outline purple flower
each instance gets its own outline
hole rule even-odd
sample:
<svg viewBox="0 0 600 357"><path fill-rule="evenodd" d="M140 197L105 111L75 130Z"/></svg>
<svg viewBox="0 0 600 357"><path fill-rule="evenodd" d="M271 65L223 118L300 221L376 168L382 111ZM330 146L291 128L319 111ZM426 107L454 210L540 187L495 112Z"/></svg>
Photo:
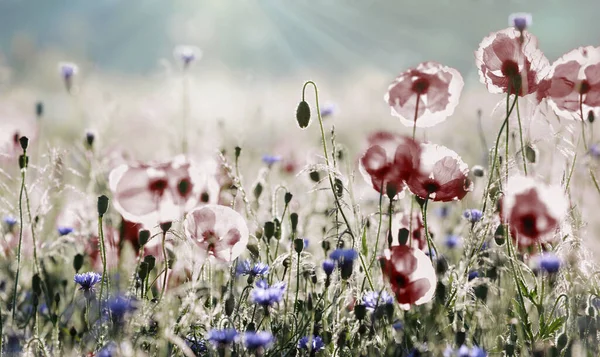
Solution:
<svg viewBox="0 0 600 357"><path fill-rule="evenodd" d="M338 106L332 103L326 103L321 109L320 113L322 118L325 118L333 115L337 113L338 111Z"/></svg>
<svg viewBox="0 0 600 357"><path fill-rule="evenodd" d="M478 222L482 219L483 215L481 211L477 209L468 209L463 212L463 217L466 218L469 222L474 223Z"/></svg>
<svg viewBox="0 0 600 357"><path fill-rule="evenodd" d="M468 281L470 281L474 279L479 277L479 272L477 271L470 271L468 274Z"/></svg>
<svg viewBox="0 0 600 357"><path fill-rule="evenodd" d="M245 260L240 263L236 266L236 275L240 276L241 275L256 277L257 276L262 276L268 274L269 270L269 265L259 262L252 265L249 261Z"/></svg>
<svg viewBox="0 0 600 357"><path fill-rule="evenodd" d="M303 336L298 342L297 348L300 349L304 349L309 350L315 352L322 350L326 347L321 337L317 336Z"/></svg>
<svg viewBox="0 0 600 357"><path fill-rule="evenodd" d="M403 329L403 323L401 321L397 320L392 324L392 328L393 327L395 331L398 331Z"/></svg>
<svg viewBox="0 0 600 357"><path fill-rule="evenodd" d="M224 347L229 345L236 341L238 337L239 333L234 329L226 329L218 330L214 329L209 332L207 338L209 342L210 342L216 347Z"/></svg>
<svg viewBox="0 0 600 357"><path fill-rule="evenodd" d="M335 262L332 260L328 259L324 261L322 265L323 269L325 272L327 276L331 275L335 267Z"/></svg>
<svg viewBox="0 0 600 357"><path fill-rule="evenodd" d="M456 235L451 234L446 237L445 243L448 248L455 248L460 242L460 237Z"/></svg>
<svg viewBox="0 0 600 357"><path fill-rule="evenodd" d="M388 304L393 304L394 298L385 290L380 293L376 291L371 291L366 293L363 297L363 303L366 307L366 308L370 310L374 310L378 306L382 306Z"/></svg>
<svg viewBox="0 0 600 357"><path fill-rule="evenodd" d="M244 343L246 347L250 350L265 349L269 347L274 341L274 337L270 332L266 331L253 332L249 331L244 334Z"/></svg>
<svg viewBox="0 0 600 357"><path fill-rule="evenodd" d="M466 345L462 345L459 349L458 352L458 356L461 357L469 357L469 349Z"/></svg>
<svg viewBox="0 0 600 357"><path fill-rule="evenodd" d="M74 282L80 286L79 290L82 290L87 293L88 292L93 291L94 286L101 281L101 275L97 273L93 272L87 272L80 274L75 274L74 278Z"/></svg>
<svg viewBox="0 0 600 357"><path fill-rule="evenodd" d="M190 64L196 60L200 59L202 55L202 51L198 48L194 46L180 45L175 48L174 53L175 58L182 61L184 68L187 68Z"/></svg>
<svg viewBox="0 0 600 357"><path fill-rule="evenodd" d="M187 345L192 351L197 356L199 356L207 352L208 352L208 347L207 349L206 342L202 339L201 339L194 335L189 335L185 337L185 341Z"/></svg>
<svg viewBox="0 0 600 357"><path fill-rule="evenodd" d="M78 72L78 68L76 64L69 62L63 62L59 63L59 71L61 75L65 80L69 80Z"/></svg>
<svg viewBox="0 0 600 357"><path fill-rule="evenodd" d="M17 219L16 218L9 215L8 215L3 218L4 223L8 225L9 230L13 228L13 226L17 223Z"/></svg>
<svg viewBox="0 0 600 357"><path fill-rule="evenodd" d="M559 257L552 253L543 253L539 259L539 268L544 271L548 273L555 273L559 271L561 263Z"/></svg>
<svg viewBox="0 0 600 357"><path fill-rule="evenodd" d="M68 235L69 234L73 232L75 230L71 227L65 226L59 226L57 229L58 232L60 236Z"/></svg>
<svg viewBox="0 0 600 357"><path fill-rule="evenodd" d="M518 30L522 32L523 31L532 25L532 15L528 13L514 13L509 16L509 26L513 26Z"/></svg>
<svg viewBox="0 0 600 357"><path fill-rule="evenodd" d="M446 205L444 205L442 206L436 210L437 215L441 218L445 218L448 216L449 212L449 207Z"/></svg>
<svg viewBox="0 0 600 357"><path fill-rule="evenodd" d="M126 313L135 311L137 309L134 305L132 300L124 296L118 296L113 298L108 301L108 306L113 316L117 319L121 319Z"/></svg>
<svg viewBox="0 0 600 357"><path fill-rule="evenodd" d="M98 357L116 357L117 355L117 346L115 342L109 342L109 343L105 345L102 349L97 352L95 356Z"/></svg>
<svg viewBox="0 0 600 357"><path fill-rule="evenodd" d="M251 301L265 307L271 306L276 303L279 303L282 299L286 288L286 284L281 282L275 284L270 287L265 280L261 280L256 283L256 287L252 290L251 295Z"/></svg>
<svg viewBox="0 0 600 357"><path fill-rule="evenodd" d="M470 352L469 357L486 357L487 355L487 353L482 349L476 346L472 348Z"/></svg>
<svg viewBox="0 0 600 357"><path fill-rule="evenodd" d="M271 166L276 163L281 161L283 157L279 156L275 156L266 154L262 156L262 161L269 166Z"/></svg>
<svg viewBox="0 0 600 357"><path fill-rule="evenodd" d="M591 145L588 152L589 154L590 155L595 158L600 158L600 145L594 144L592 145Z"/></svg>
<svg viewBox="0 0 600 357"><path fill-rule="evenodd" d="M354 261L358 256L357 252L353 249L335 249L330 255L330 259L334 260L335 261L339 264L343 264L345 263Z"/></svg>

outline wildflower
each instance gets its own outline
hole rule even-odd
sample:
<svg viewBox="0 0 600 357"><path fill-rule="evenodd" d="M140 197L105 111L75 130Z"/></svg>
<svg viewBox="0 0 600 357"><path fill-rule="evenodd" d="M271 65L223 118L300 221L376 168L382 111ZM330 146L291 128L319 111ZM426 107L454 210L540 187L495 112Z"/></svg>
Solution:
<svg viewBox="0 0 600 357"><path fill-rule="evenodd" d="M538 92L538 100L546 98L549 105L557 115L563 118L573 120L585 120L589 113L596 117L600 114L600 47L587 46L575 49L562 56L552 64L546 79Z"/></svg>
<svg viewBox="0 0 600 357"><path fill-rule="evenodd" d="M203 254L213 257L219 261L224 262L230 262L243 253L248 243L249 232L245 220L239 213L228 207L217 205L206 205L192 211L188 214L184 223L186 235L189 238L200 248Z"/></svg>
<svg viewBox="0 0 600 357"><path fill-rule="evenodd" d="M376 307L381 306L388 304L393 304L393 297L385 290L380 293L376 291L371 291L366 293L363 297L363 303L368 310L374 310Z"/></svg>
<svg viewBox="0 0 600 357"><path fill-rule="evenodd" d="M392 217L392 227L391 233L393 240L391 245L400 245L399 241L402 229L406 235L410 234L409 229L412 228L412 246L419 249L423 250L427 245L423 221L421 212L416 211L412 213L412 223L410 213L398 213Z"/></svg>
<svg viewBox="0 0 600 357"><path fill-rule="evenodd" d="M459 348L458 353L458 357L469 357L469 348L465 345L463 345Z"/></svg>
<svg viewBox="0 0 600 357"><path fill-rule="evenodd" d="M213 329L209 331L207 336L207 340L212 343L214 347L218 348L222 348L228 346L237 341L239 333L234 329L225 329L219 330Z"/></svg>
<svg viewBox="0 0 600 357"><path fill-rule="evenodd" d="M476 346L472 348L470 352L469 357L486 357L487 355L487 353L483 349Z"/></svg>
<svg viewBox="0 0 600 357"><path fill-rule="evenodd" d="M318 336L305 336L301 338L298 342L297 347L299 349L304 349L309 350L312 352L317 352L321 350L325 349L325 344L322 338Z"/></svg>
<svg viewBox="0 0 600 357"><path fill-rule="evenodd" d="M118 355L118 348L115 342L109 342L109 343L105 345L102 349L97 352L95 356L98 357L117 357Z"/></svg>
<svg viewBox="0 0 600 357"><path fill-rule="evenodd" d="M596 158L600 158L600 145L594 144L592 145L591 145L588 152L591 157L598 159Z"/></svg>
<svg viewBox="0 0 600 357"><path fill-rule="evenodd" d="M392 328L397 331L402 330L403 328L403 323L400 321L399 320L395 321L392 325Z"/></svg>
<svg viewBox="0 0 600 357"><path fill-rule="evenodd" d="M186 345L190 348L195 355L198 356L202 355L208 352L208 347L207 349L206 342L202 339L198 338L194 335L189 335L185 337L185 339Z"/></svg>
<svg viewBox="0 0 600 357"><path fill-rule="evenodd" d="M460 243L460 237L456 235L452 234L451 234L447 236L445 242L446 246L451 249L457 247Z"/></svg>
<svg viewBox="0 0 600 357"><path fill-rule="evenodd" d="M134 223L140 223L147 227L152 227L160 223L179 220L184 212L188 212L197 205L200 194L200 185L196 184L197 176L195 169L185 157L179 156L170 161L159 163L138 163L130 165L122 165L114 169L109 175L109 187L113 194L112 203L117 211L127 220Z"/></svg>
<svg viewBox="0 0 600 357"><path fill-rule="evenodd" d="M514 13L509 16L509 26L512 26L519 31L522 32L532 25L532 15L528 13Z"/></svg>
<svg viewBox="0 0 600 357"><path fill-rule="evenodd" d="M538 259L538 268L550 274L555 273L559 271L561 265L561 261L559 257L552 253L543 253Z"/></svg>
<svg viewBox="0 0 600 357"><path fill-rule="evenodd" d="M61 75L64 79L66 81L70 81L73 76L78 73L78 67L76 64L69 62L60 62L59 65L59 71Z"/></svg>
<svg viewBox="0 0 600 357"><path fill-rule="evenodd" d="M405 182L419 167L420 153L421 149L418 143L410 138L387 132L377 132L369 136L368 140L369 148L363 155L360 160L360 170L366 182L370 183L374 189L382 194L388 194L393 193L392 197L401 192L405 186Z"/></svg>
<svg viewBox="0 0 600 357"><path fill-rule="evenodd" d="M266 331L253 332L249 331L244 334L244 343L247 349L252 350L265 349L269 347L274 341L274 336L270 332Z"/></svg>
<svg viewBox="0 0 600 357"><path fill-rule="evenodd" d="M322 106L320 113L323 119L336 114L338 113L338 106L333 103L327 103Z"/></svg>
<svg viewBox="0 0 600 357"><path fill-rule="evenodd" d="M265 307L268 307L280 302L281 302L286 288L286 284L281 282L275 284L270 287L265 280L261 280L256 283L256 287L252 290L251 295L251 301Z"/></svg>
<svg viewBox="0 0 600 357"><path fill-rule="evenodd" d="M332 273L335 267L335 262L332 260L328 259L324 261L322 265L323 269L327 276L330 276Z"/></svg>
<svg viewBox="0 0 600 357"><path fill-rule="evenodd" d="M74 278L74 282L80 286L79 289L83 291L87 294L93 292L95 285L101 281L101 275L97 273L93 272L86 272L88 273L75 274Z"/></svg>
<svg viewBox="0 0 600 357"><path fill-rule="evenodd" d="M509 224L512 236L520 247L527 247L544 240L545 236L556 229L560 220L565 216L568 206L568 201L562 189L558 186L549 186L532 178L523 176L514 176L509 178L504 195L501 201L500 213L502 221Z"/></svg>
<svg viewBox="0 0 600 357"><path fill-rule="evenodd" d="M108 302L109 309L114 317L118 320L122 319L125 314L131 312L135 311L137 309L133 302L133 300L123 296L112 297Z"/></svg>
<svg viewBox="0 0 600 357"><path fill-rule="evenodd" d="M479 272L477 271L470 271L468 274L468 281L472 281L474 279L479 277Z"/></svg>
<svg viewBox="0 0 600 357"><path fill-rule="evenodd" d="M351 276L353 268L353 261L358 257L358 253L353 249L335 249L330 255L330 259L331 259L337 262L337 264L341 271L341 275L342 279L347 279Z"/></svg>
<svg viewBox="0 0 600 357"><path fill-rule="evenodd" d="M184 68L187 68L190 64L196 60L199 60L202 56L202 51L198 48L194 46L184 45L180 45L174 48L174 57L177 59L182 61Z"/></svg>
<svg viewBox="0 0 600 357"><path fill-rule="evenodd" d="M463 212L463 217L472 223L476 223L482 219L483 214L480 210L476 209L468 209Z"/></svg>
<svg viewBox="0 0 600 357"><path fill-rule="evenodd" d="M269 155L266 154L262 156L262 160L266 165L271 166L276 163L281 161L282 159L282 157L281 156L277 156Z"/></svg>
<svg viewBox="0 0 600 357"><path fill-rule="evenodd" d="M384 254L380 259L383 274L389 282L398 302L403 305L402 308L408 309L412 304L419 305L429 302L433 298L437 281L435 271L429 258L420 250L406 246L393 246L390 250L385 250Z"/></svg>
<svg viewBox="0 0 600 357"><path fill-rule="evenodd" d="M58 232L60 236L68 235L69 234L73 232L75 230L71 227L65 226L59 226L57 229Z"/></svg>
<svg viewBox="0 0 600 357"><path fill-rule="evenodd" d="M435 210L435 211L440 218L445 218L448 216L450 208L446 205L443 205Z"/></svg>
<svg viewBox="0 0 600 357"><path fill-rule="evenodd" d="M389 87L384 99L391 108L392 115L398 117L404 126L431 127L445 120L448 116L452 115L458 102L464 83L462 77L458 71L435 62L422 62L416 68L412 68L400 74Z"/></svg>
<svg viewBox="0 0 600 357"><path fill-rule="evenodd" d="M529 32L522 32L512 27L493 33L483 39L475 53L477 66L479 70L480 81L485 85L490 93L507 93L522 96L533 93L537 91L541 81L546 75L550 63L538 48L537 38Z"/></svg>
<svg viewBox="0 0 600 357"><path fill-rule="evenodd" d="M236 275L242 275L255 277L258 276L262 276L268 274L269 270L269 265L259 262L252 265L249 261L245 260L237 264L236 271Z"/></svg>
<svg viewBox="0 0 600 357"><path fill-rule="evenodd" d="M421 165L418 174L412 175L407 184L412 193L422 198L445 202L462 199L468 192L472 190L472 182L468 177L469 169L457 153L443 146L428 143L420 145L422 149L421 160Z"/></svg>
<svg viewBox="0 0 600 357"><path fill-rule="evenodd" d="M15 217L8 215L3 218L4 223L8 226L9 232L15 226L18 221L17 220Z"/></svg>

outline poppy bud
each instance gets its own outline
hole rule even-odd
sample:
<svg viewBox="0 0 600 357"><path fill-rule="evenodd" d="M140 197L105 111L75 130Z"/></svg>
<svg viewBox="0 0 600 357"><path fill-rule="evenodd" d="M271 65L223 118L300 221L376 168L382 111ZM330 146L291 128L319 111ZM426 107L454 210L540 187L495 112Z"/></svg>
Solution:
<svg viewBox="0 0 600 357"><path fill-rule="evenodd" d="M144 262L147 263L148 267L148 271L151 271L155 266L156 259L155 258L153 255L148 255L144 257Z"/></svg>
<svg viewBox="0 0 600 357"><path fill-rule="evenodd" d="M21 137L20 136L19 140L21 148L25 151L28 147L29 139L25 136Z"/></svg>
<svg viewBox="0 0 600 357"><path fill-rule="evenodd" d="M537 150L530 144L528 144L525 148L525 156L528 162L532 163L536 163L537 155Z"/></svg>
<svg viewBox="0 0 600 357"><path fill-rule="evenodd" d="M294 249L296 253L300 254L303 250L304 246L304 242L303 239L295 239L294 242Z"/></svg>
<svg viewBox="0 0 600 357"><path fill-rule="evenodd" d="M472 167L472 171L474 176L477 177L483 177L485 174L485 170L482 166L478 165L476 165Z"/></svg>
<svg viewBox="0 0 600 357"><path fill-rule="evenodd" d="M290 216L290 217L292 232L296 232L297 227L298 223L298 214L296 213L292 213Z"/></svg>
<svg viewBox="0 0 600 357"><path fill-rule="evenodd" d="M146 277L148 274L148 263L146 262L141 262L138 271L138 276L140 280L144 281Z"/></svg>
<svg viewBox="0 0 600 357"><path fill-rule="evenodd" d="M296 117L298 124L299 125L301 129L303 129L307 128L310 123L311 115L310 107L307 102L303 100L299 104L296 111Z"/></svg>
<svg viewBox="0 0 600 357"><path fill-rule="evenodd" d="M82 267L84 262L84 258L82 254L77 254L74 256L73 263L73 267L77 274Z"/></svg>
<svg viewBox="0 0 600 357"><path fill-rule="evenodd" d="M463 331L458 331L455 336L456 345L460 346L464 345L464 344L466 340L466 333Z"/></svg>
<svg viewBox="0 0 600 357"><path fill-rule="evenodd" d="M226 301L225 302L225 312L226 316L231 316L235 307L235 300L233 294L230 294Z"/></svg>
<svg viewBox="0 0 600 357"><path fill-rule="evenodd" d="M409 237L409 230L405 228L402 228L398 230L397 240L398 240L399 245L406 245L408 241Z"/></svg>
<svg viewBox="0 0 600 357"><path fill-rule="evenodd" d="M108 209L109 199L107 196L103 195L98 197L97 207L99 216L102 217L106 213Z"/></svg>
<svg viewBox="0 0 600 357"><path fill-rule="evenodd" d="M24 155L20 155L19 158L19 166L21 170L27 168L28 164L28 156Z"/></svg>
<svg viewBox="0 0 600 357"><path fill-rule="evenodd" d="M138 241L140 245L140 246L144 246L148 241L150 237L150 231L148 230L140 230L138 234Z"/></svg>
<svg viewBox="0 0 600 357"><path fill-rule="evenodd" d="M587 119L590 124L594 122L595 120L595 115L593 111L591 110L588 112Z"/></svg>
<svg viewBox="0 0 600 357"><path fill-rule="evenodd" d="M320 175L318 171L311 171L309 174L310 179L314 182L319 182L320 180Z"/></svg>
<svg viewBox="0 0 600 357"><path fill-rule="evenodd" d="M85 136L85 141L88 148L91 149L95 140L95 134L92 132L87 132Z"/></svg>
<svg viewBox="0 0 600 357"><path fill-rule="evenodd" d="M42 283L41 279L38 274L34 274L32 278L32 288L34 292L37 296L40 296L42 292L41 283Z"/></svg>
<svg viewBox="0 0 600 357"><path fill-rule="evenodd" d="M241 149L242 151L241 147L237 146L235 148L235 157L236 159L239 158L239 157L241 153Z"/></svg>
<svg viewBox="0 0 600 357"><path fill-rule="evenodd" d="M172 226L172 222L165 222L160 224L160 227L163 233L166 233Z"/></svg>
<svg viewBox="0 0 600 357"><path fill-rule="evenodd" d="M44 107L43 102L39 101L38 101L35 106L36 117L41 118L43 115L44 111Z"/></svg>
<svg viewBox="0 0 600 357"><path fill-rule="evenodd" d="M254 198L258 200L263 190L263 187L261 183L259 181L254 188L253 190Z"/></svg>
<svg viewBox="0 0 600 357"><path fill-rule="evenodd" d="M486 301L488 293L488 287L486 284L482 284L477 286L474 288L474 293L476 297L483 301Z"/></svg>
<svg viewBox="0 0 600 357"><path fill-rule="evenodd" d="M327 253L330 249L330 245L329 241L324 240L321 245L325 253Z"/></svg>
<svg viewBox="0 0 600 357"><path fill-rule="evenodd" d="M275 226L274 222L270 221L266 221L264 225L264 236L269 240L274 236L275 230Z"/></svg>
<svg viewBox="0 0 600 357"><path fill-rule="evenodd" d="M290 192L286 192L284 198L284 202L286 205L289 204L293 197L293 196Z"/></svg>
<svg viewBox="0 0 600 357"><path fill-rule="evenodd" d="M504 226L503 224L499 224L494 234L494 239L497 245L501 246L505 243L505 239Z"/></svg>
<svg viewBox="0 0 600 357"><path fill-rule="evenodd" d="M391 201L397 194L397 185L394 183L388 183L386 186L386 194Z"/></svg>
<svg viewBox="0 0 600 357"><path fill-rule="evenodd" d="M556 346L560 352L561 351L566 347L566 346L568 342L568 337L566 333L564 332L558 336L558 337L556 341Z"/></svg>
<svg viewBox="0 0 600 357"><path fill-rule="evenodd" d="M77 329L76 331L75 327L72 327L69 329L69 333L72 338L74 338L77 334Z"/></svg>
<svg viewBox="0 0 600 357"><path fill-rule="evenodd" d="M446 295L446 286L440 281L438 281L436 288L435 295L438 302L438 303L443 304L445 303Z"/></svg>
<svg viewBox="0 0 600 357"><path fill-rule="evenodd" d="M436 273L440 275L443 275L448 269L449 265L445 257L441 256L436 260Z"/></svg>

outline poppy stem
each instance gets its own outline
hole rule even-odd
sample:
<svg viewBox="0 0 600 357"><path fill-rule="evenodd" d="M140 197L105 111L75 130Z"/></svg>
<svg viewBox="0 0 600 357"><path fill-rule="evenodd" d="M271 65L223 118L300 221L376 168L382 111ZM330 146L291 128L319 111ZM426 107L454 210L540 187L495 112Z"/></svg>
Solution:
<svg viewBox="0 0 600 357"><path fill-rule="evenodd" d="M167 231L163 229L162 242L162 248L163 258L165 263L165 267L163 281L160 298L159 301L162 300L166 290L167 281L168 273L168 259L165 242L166 240L166 235Z"/></svg>
<svg viewBox="0 0 600 357"><path fill-rule="evenodd" d="M106 280L107 290L107 295L109 290L107 272L106 249L104 240L103 225L103 215L99 215L98 220L98 225L99 237L101 253L103 268L103 273L101 278L100 287L100 294L98 299L99 307L99 314L100 320L102 317L102 299L105 280Z"/></svg>
<svg viewBox="0 0 600 357"><path fill-rule="evenodd" d="M16 312L16 308L17 292L19 279L20 267L21 255L21 251L23 235L23 210L22 205L23 195L25 187L25 170L24 167L21 171L21 185L19 197L19 212L20 216L19 225L19 241L17 251L17 268L16 272L15 283L13 292L12 307L12 319L14 324ZM25 149L23 155L26 161L26 152Z"/></svg>
<svg viewBox="0 0 600 357"><path fill-rule="evenodd" d="M525 152L523 137L522 125L520 113L519 106L518 96L515 97L516 103L516 109L519 128L520 141L521 147L521 152L523 164L524 172L526 176L528 175L527 168L527 162Z"/></svg>
<svg viewBox="0 0 600 357"><path fill-rule="evenodd" d="M436 247L431 238L429 233L427 221L427 210L429 198L426 198L422 208L423 221L425 234L428 246L429 256L431 261L433 262L433 257L431 248L433 247L433 250L435 253L436 258L438 256L438 252Z"/></svg>
<svg viewBox="0 0 600 357"><path fill-rule="evenodd" d="M340 203L334 183L330 168L329 158L322 118L319 105L318 90L317 85L312 81L306 81L302 90L302 99L304 102L306 88L309 84L313 86L315 95L315 101L317 109L317 113L321 134L322 143L325 160L327 168L327 174L331 190L332 191L337 209L341 215L347 228L347 231L350 235L354 245L355 237L348 219ZM371 278L363 257L362 253L359 252L359 258L365 274L368 280L371 290L374 290Z"/></svg>

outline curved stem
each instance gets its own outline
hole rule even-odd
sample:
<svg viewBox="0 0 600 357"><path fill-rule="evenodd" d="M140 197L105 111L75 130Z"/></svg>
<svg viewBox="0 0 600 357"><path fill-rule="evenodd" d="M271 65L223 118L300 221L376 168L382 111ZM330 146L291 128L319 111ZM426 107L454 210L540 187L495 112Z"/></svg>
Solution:
<svg viewBox="0 0 600 357"><path fill-rule="evenodd" d="M430 260L433 261L433 257L431 249L432 247L436 257L438 256L438 252L436 247L431 238L429 233L427 219L427 208L429 199L427 198L424 203L422 210L424 227L426 239L427 241Z"/></svg>
<svg viewBox="0 0 600 357"><path fill-rule="evenodd" d="M163 297L166 290L167 281L168 273L168 259L165 242L166 240L166 231L163 231L162 240L162 250L165 267L163 280L163 284L159 301L162 300Z"/></svg>
<svg viewBox="0 0 600 357"><path fill-rule="evenodd" d="M19 229L19 241L17 251L17 268L14 287L12 303L12 319L14 324L16 312L16 305L17 293L19 278L20 270L21 252L23 233L23 215L22 202L23 194L25 187L25 169L21 169L21 185L19 197L19 212L20 216Z"/></svg>

